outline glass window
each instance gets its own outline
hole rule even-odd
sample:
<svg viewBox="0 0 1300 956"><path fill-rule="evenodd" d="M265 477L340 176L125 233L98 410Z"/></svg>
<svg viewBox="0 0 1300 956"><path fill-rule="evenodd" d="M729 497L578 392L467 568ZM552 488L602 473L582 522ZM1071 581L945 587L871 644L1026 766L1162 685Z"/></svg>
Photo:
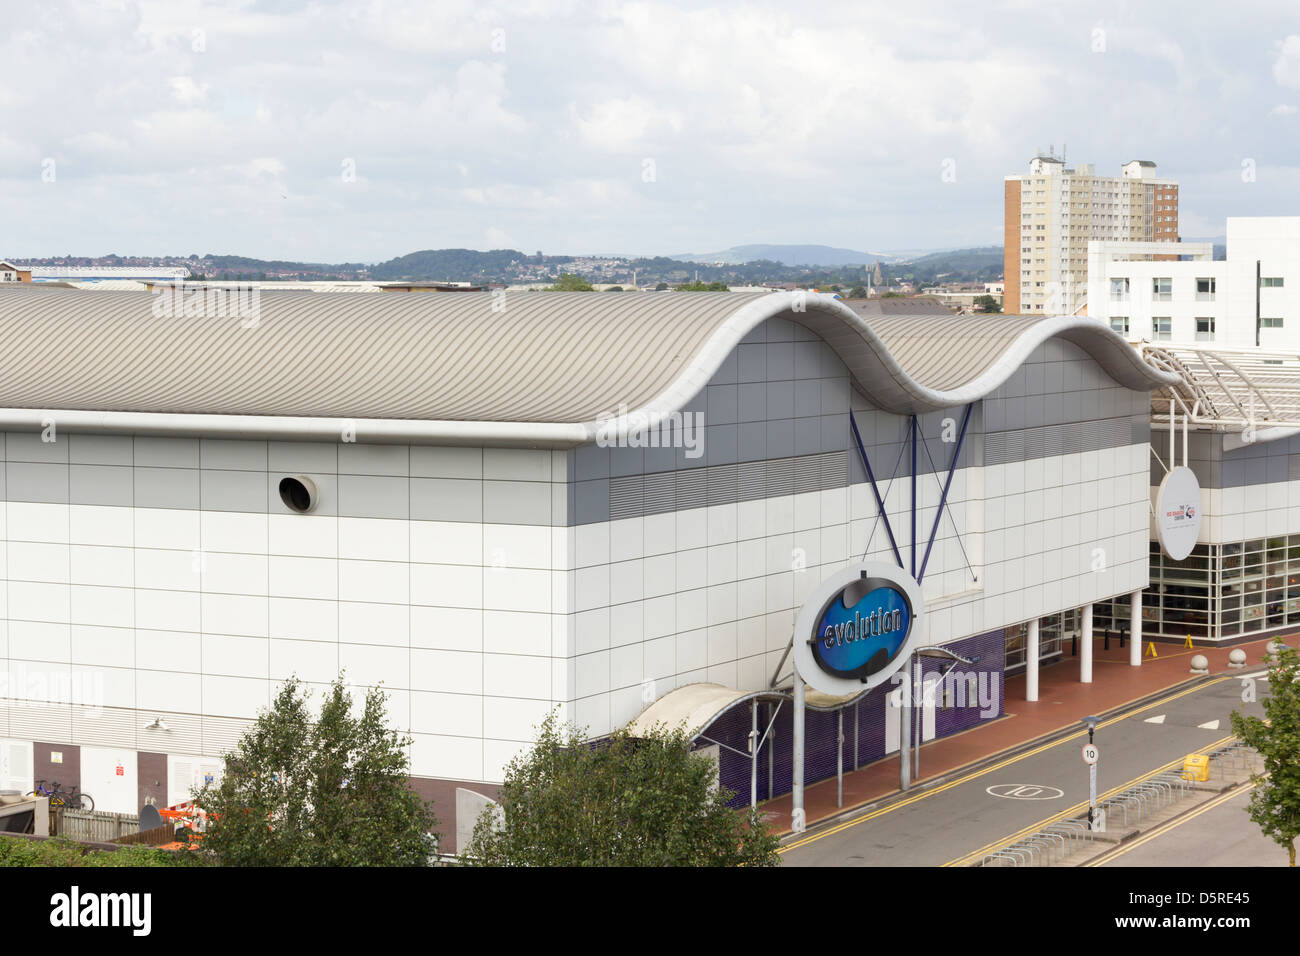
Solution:
<svg viewBox="0 0 1300 956"><path fill-rule="evenodd" d="M1260 284L1262 288L1280 288L1284 287L1284 281L1283 277L1261 277Z"/></svg>
<svg viewBox="0 0 1300 956"><path fill-rule="evenodd" d="M1283 328L1283 318L1279 317L1261 317L1261 328Z"/></svg>
<svg viewBox="0 0 1300 956"><path fill-rule="evenodd" d="M1129 316L1116 316L1110 318L1110 327L1116 332L1127 335L1129 332Z"/></svg>
<svg viewBox="0 0 1300 956"><path fill-rule="evenodd" d="M1110 293L1112 299L1125 299L1129 296L1130 288L1130 282L1129 278L1110 278Z"/></svg>
<svg viewBox="0 0 1300 956"><path fill-rule="evenodd" d="M1196 299L1199 301L1211 301L1215 298L1216 285L1216 281L1214 277L1196 278Z"/></svg>
<svg viewBox="0 0 1300 956"><path fill-rule="evenodd" d="M1215 326L1215 317L1197 317L1195 320L1195 339L1198 341L1212 341L1214 338Z"/></svg>
<svg viewBox="0 0 1300 956"><path fill-rule="evenodd" d="M1171 339L1172 335L1172 317L1164 316L1153 317L1153 340L1160 341L1167 341Z"/></svg>
<svg viewBox="0 0 1300 956"><path fill-rule="evenodd" d="M1172 297L1172 277L1157 277L1152 279L1152 296L1154 301L1170 301Z"/></svg>
<svg viewBox="0 0 1300 956"><path fill-rule="evenodd" d="M1021 624L1006 628L1005 634L1005 668L1009 669L1013 667L1025 664L1025 625Z"/></svg>

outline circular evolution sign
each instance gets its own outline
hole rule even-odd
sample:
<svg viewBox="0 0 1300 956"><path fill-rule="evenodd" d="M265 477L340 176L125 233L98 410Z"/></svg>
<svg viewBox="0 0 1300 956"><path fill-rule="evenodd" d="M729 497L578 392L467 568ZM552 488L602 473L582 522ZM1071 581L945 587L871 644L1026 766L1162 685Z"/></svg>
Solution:
<svg viewBox="0 0 1300 956"><path fill-rule="evenodd" d="M1201 493L1198 480L1193 472L1185 466L1175 466L1166 474L1157 491L1155 507L1157 536L1166 555L1176 561L1182 561L1190 554L1198 538L1201 521Z"/></svg>
<svg viewBox="0 0 1300 956"><path fill-rule="evenodd" d="M918 584L900 568L880 562L867 562L834 574L815 589L799 611L795 624L795 659L800 675L814 688L833 695L853 694L881 683L904 665L919 636L923 605Z"/></svg>

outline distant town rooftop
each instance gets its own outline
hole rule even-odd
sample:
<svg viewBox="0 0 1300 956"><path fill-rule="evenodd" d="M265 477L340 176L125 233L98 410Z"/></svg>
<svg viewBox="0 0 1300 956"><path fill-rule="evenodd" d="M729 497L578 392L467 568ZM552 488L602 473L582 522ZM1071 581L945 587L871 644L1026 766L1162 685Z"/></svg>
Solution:
<svg viewBox="0 0 1300 956"><path fill-rule="evenodd" d="M190 274L187 268L175 266L155 267L149 266L50 266L34 265L26 268L30 268L34 282L68 280L91 281L97 279L162 279L187 278Z"/></svg>

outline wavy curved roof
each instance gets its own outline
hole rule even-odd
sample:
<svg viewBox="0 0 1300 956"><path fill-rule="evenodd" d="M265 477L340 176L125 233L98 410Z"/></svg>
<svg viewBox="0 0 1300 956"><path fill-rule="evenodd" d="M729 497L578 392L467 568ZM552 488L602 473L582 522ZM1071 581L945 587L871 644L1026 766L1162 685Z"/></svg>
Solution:
<svg viewBox="0 0 1300 956"><path fill-rule="evenodd" d="M779 316L798 322L825 339L845 361L856 386L872 404L900 414L962 405L994 391L1040 343L1054 336L1074 342L1094 357L1118 383L1143 391L1169 384L1177 377L1150 367L1122 338L1095 320L1067 317L862 315L829 295L787 293L510 293L503 299L480 293L363 296L304 292L265 292L260 298L257 320L155 314L156 297L143 293L22 288L0 291L0 427L35 427L41 414L56 411L63 427L182 434L336 438L341 422L357 422L360 440L489 442L564 445L593 441L599 422L626 410L666 413L679 410L703 387L745 335L766 319Z"/></svg>

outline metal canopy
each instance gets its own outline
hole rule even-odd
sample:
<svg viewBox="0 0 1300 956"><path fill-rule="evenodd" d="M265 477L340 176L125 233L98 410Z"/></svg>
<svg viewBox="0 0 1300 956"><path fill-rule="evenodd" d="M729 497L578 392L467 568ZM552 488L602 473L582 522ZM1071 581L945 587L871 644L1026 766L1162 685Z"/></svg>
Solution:
<svg viewBox="0 0 1300 956"><path fill-rule="evenodd" d="M1200 347L1141 343L1143 360L1157 369L1179 375L1180 382L1152 393L1152 422L1170 423L1170 398L1177 402L1180 413L1188 418L1190 425L1221 431L1244 431L1248 429L1300 429L1300 354L1254 350L1234 351Z"/></svg>
<svg viewBox="0 0 1300 956"><path fill-rule="evenodd" d="M647 706L638 716L628 723L627 728L632 737L648 736L657 726L671 730L683 726L692 737L701 736L725 711L750 700L778 701L789 700L790 694L778 690L744 691L718 684L701 682L683 685L670 691Z"/></svg>

